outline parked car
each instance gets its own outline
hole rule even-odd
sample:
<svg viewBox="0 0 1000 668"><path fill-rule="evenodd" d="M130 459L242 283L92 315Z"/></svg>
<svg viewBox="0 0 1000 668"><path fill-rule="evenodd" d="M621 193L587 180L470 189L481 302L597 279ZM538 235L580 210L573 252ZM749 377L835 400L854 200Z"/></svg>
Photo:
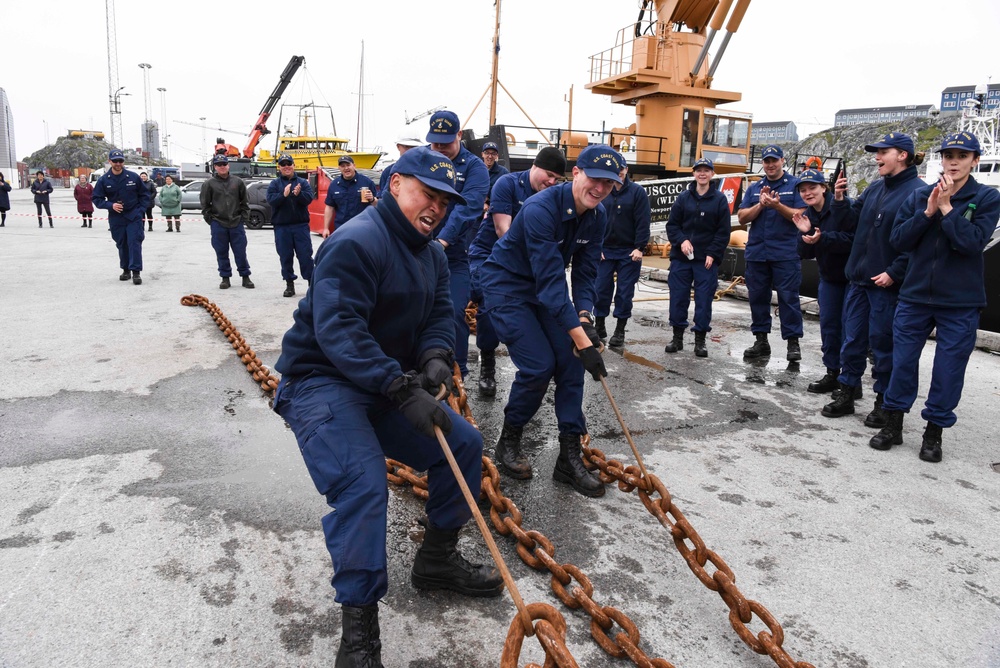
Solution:
<svg viewBox="0 0 1000 668"><path fill-rule="evenodd" d="M201 210L200 197L201 186L204 180L198 180L189 183L180 187L182 199L181 204L182 210ZM160 197L157 193L155 200L155 206L160 207Z"/></svg>
<svg viewBox="0 0 1000 668"><path fill-rule="evenodd" d="M247 190L250 212L249 219L245 225L250 229L261 229L266 225L270 225L272 212L270 206L266 200L266 193L271 181L255 181L247 183Z"/></svg>

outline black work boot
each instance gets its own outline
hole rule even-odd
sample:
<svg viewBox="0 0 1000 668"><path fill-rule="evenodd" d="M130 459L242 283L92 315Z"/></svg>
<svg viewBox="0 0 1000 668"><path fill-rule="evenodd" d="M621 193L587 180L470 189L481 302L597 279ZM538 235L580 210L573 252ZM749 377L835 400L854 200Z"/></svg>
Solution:
<svg viewBox="0 0 1000 668"><path fill-rule="evenodd" d="M833 418L837 418L855 413L854 400L854 388L841 383L839 391L834 392L833 401L823 407L821 413L824 417Z"/></svg>
<svg viewBox="0 0 1000 668"><path fill-rule="evenodd" d="M605 317L601 316L595 318L595 328L599 337L602 341L606 341L608 336L606 328Z"/></svg>
<svg viewBox="0 0 1000 668"><path fill-rule="evenodd" d="M532 477L532 470L527 458L521 451L521 440L523 427L516 427L509 424L505 420L502 432L495 449L495 457L505 471L512 477L518 479L527 479Z"/></svg>
<svg viewBox="0 0 1000 668"><path fill-rule="evenodd" d="M131 274L132 281L134 285L142 285L142 280L139 271L132 271Z"/></svg>
<svg viewBox="0 0 1000 668"><path fill-rule="evenodd" d="M706 340L706 332L695 332L695 337L694 352L697 357L707 357L708 353L705 340Z"/></svg>
<svg viewBox="0 0 1000 668"><path fill-rule="evenodd" d="M624 347L626 326L628 318L618 318L617 321L615 330L608 342L609 347Z"/></svg>
<svg viewBox="0 0 1000 668"><path fill-rule="evenodd" d="M180 233L180 227L181 223L179 217L176 221L176 233Z"/></svg>
<svg viewBox="0 0 1000 668"><path fill-rule="evenodd" d="M384 668L381 659L381 646L377 604L360 607L342 606L342 639L335 662L335 668Z"/></svg>
<svg viewBox="0 0 1000 668"><path fill-rule="evenodd" d="M496 567L469 563L456 549L458 539L459 529L449 530L438 529L428 524L425 531L423 543L416 556L411 573L411 581L414 587L421 589L449 589L469 596L480 597L491 597L501 595L504 585L502 578Z"/></svg>
<svg viewBox="0 0 1000 668"><path fill-rule="evenodd" d="M923 434L921 449L919 453L919 458L924 461L934 463L939 463L942 459L942 427L928 421Z"/></svg>
<svg viewBox="0 0 1000 668"><path fill-rule="evenodd" d="M878 428L880 429L886 426L886 421L883 409L883 393L876 393L873 410L868 414L864 422L865 426L872 428Z"/></svg>
<svg viewBox="0 0 1000 668"><path fill-rule="evenodd" d="M755 334L756 339L755 343L744 351L744 359L753 359L770 356L771 352L771 348L768 341L768 333L760 332Z"/></svg>
<svg viewBox="0 0 1000 668"><path fill-rule="evenodd" d="M580 443L580 435L559 433L560 453L553 472L553 480L569 484L578 492L589 497L599 497L605 495L605 486L595 474L587 470L582 459L582 455Z"/></svg>
<svg viewBox="0 0 1000 668"><path fill-rule="evenodd" d="M120 282L121 281L126 281L130 279L131 277L131 273L128 269L124 269L123 268L122 273L119 277Z"/></svg>
<svg viewBox="0 0 1000 668"><path fill-rule="evenodd" d="M496 362L494 350L483 350L480 354L480 373L478 383L478 388L480 393L485 396L495 396L496 392L495 369Z"/></svg>
<svg viewBox="0 0 1000 668"><path fill-rule="evenodd" d="M87 228L87 223L86 219L83 219L82 227L85 228Z"/></svg>
<svg viewBox="0 0 1000 668"><path fill-rule="evenodd" d="M827 368L827 373L819 380L809 384L807 390L811 393L817 393L824 394L832 392L840 387L837 379L839 375L839 369Z"/></svg>
<svg viewBox="0 0 1000 668"><path fill-rule="evenodd" d="M881 429L876 435L871 438L869 444L871 448L879 450L888 450L894 445L902 444L902 434L903 412L894 410L882 410L886 420L886 426Z"/></svg>
<svg viewBox="0 0 1000 668"><path fill-rule="evenodd" d="M290 280L286 280L286 288L283 293L283 297L293 297L295 294L294 281Z"/></svg>
<svg viewBox="0 0 1000 668"><path fill-rule="evenodd" d="M153 225L152 221L149 221L148 226L148 231L151 232L153 231Z"/></svg>
<svg viewBox="0 0 1000 668"><path fill-rule="evenodd" d="M787 341L787 348L786 361L801 361L801 352L798 337L790 337Z"/></svg>
<svg viewBox="0 0 1000 668"><path fill-rule="evenodd" d="M220 289L227 289L231 287L230 278L228 277L222 277L222 279L220 283Z"/></svg>
<svg viewBox="0 0 1000 668"><path fill-rule="evenodd" d="M665 346L664 351L667 353L674 353L683 349L683 336L685 329L684 327L674 326L673 329L673 339Z"/></svg>
<svg viewBox="0 0 1000 668"><path fill-rule="evenodd" d="M254 284L251 280L249 275L242 276L242 287L250 289L256 288Z"/></svg>

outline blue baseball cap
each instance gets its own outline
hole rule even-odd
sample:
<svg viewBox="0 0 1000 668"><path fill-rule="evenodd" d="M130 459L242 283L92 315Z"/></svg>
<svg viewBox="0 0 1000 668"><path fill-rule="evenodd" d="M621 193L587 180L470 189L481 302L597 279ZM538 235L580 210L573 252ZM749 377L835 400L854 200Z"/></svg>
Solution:
<svg viewBox="0 0 1000 668"><path fill-rule="evenodd" d="M915 148L913 140L907 135L903 133L896 132L885 135L880 141L864 146L866 152L875 152L879 149L888 148L894 148L906 151L912 156L915 152Z"/></svg>
<svg viewBox="0 0 1000 668"><path fill-rule="evenodd" d="M710 160L704 157L699 159L694 163L692 167L692 172L700 167L705 167L713 171L714 171L714 163Z"/></svg>
<svg viewBox="0 0 1000 668"><path fill-rule="evenodd" d="M956 149L969 151L981 154L981 149L979 141L974 135L964 132L958 132L947 135L942 141L941 145L936 150L938 153L947 149Z"/></svg>
<svg viewBox="0 0 1000 668"><path fill-rule="evenodd" d="M599 179L609 179L621 184L622 180L619 173L625 166L619 153L607 145L594 144L587 147L579 154L576 164L588 177Z"/></svg>
<svg viewBox="0 0 1000 668"><path fill-rule="evenodd" d="M292 156L286 153L282 153L279 157L277 161L278 165L281 165L285 163L289 164L293 164L294 160Z"/></svg>
<svg viewBox="0 0 1000 668"><path fill-rule="evenodd" d="M338 165L341 164L347 163L351 164L355 164L353 157L345 154L340 156L338 160Z"/></svg>
<svg viewBox="0 0 1000 668"><path fill-rule="evenodd" d="M499 154L499 146L494 142L490 141L485 143L484 143L482 148L482 152L489 150L497 151Z"/></svg>
<svg viewBox="0 0 1000 668"><path fill-rule="evenodd" d="M229 162L228 157L224 154L219 153L215 155L213 159L213 164L228 164Z"/></svg>
<svg viewBox="0 0 1000 668"><path fill-rule="evenodd" d="M426 137L426 141L430 143L447 144L453 142L461 128L458 117L454 112L447 110L443 110L435 113L431 116L430 123L430 129Z"/></svg>
<svg viewBox="0 0 1000 668"><path fill-rule="evenodd" d="M762 159L773 158L779 159L783 158L783 151L781 147L773 144L768 144L763 150L761 155Z"/></svg>
<svg viewBox="0 0 1000 668"><path fill-rule="evenodd" d="M109 161L121 160L124 161L124 155L122 151L118 149L112 149L109 153Z"/></svg>
<svg viewBox="0 0 1000 668"><path fill-rule="evenodd" d="M823 174L820 170L812 169L806 169L798 175L799 185L806 183L826 184L827 182Z"/></svg>
<svg viewBox="0 0 1000 668"><path fill-rule="evenodd" d="M425 146L412 148L404 153L394 165L394 173L412 176L431 188L447 193L460 203L465 204L466 200L462 196L455 188L455 171L452 161L445 156Z"/></svg>

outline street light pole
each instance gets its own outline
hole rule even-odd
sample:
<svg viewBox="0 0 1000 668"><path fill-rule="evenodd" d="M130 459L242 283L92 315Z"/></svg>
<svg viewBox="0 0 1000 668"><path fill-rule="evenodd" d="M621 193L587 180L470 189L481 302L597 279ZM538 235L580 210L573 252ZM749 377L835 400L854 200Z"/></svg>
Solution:
<svg viewBox="0 0 1000 668"><path fill-rule="evenodd" d="M161 108L163 123L161 128L162 138L162 142L164 153L164 157L169 163L169 137L167 131L167 123L166 100L165 94L167 89L163 87L158 87L157 89L161 94Z"/></svg>
<svg viewBox="0 0 1000 668"><path fill-rule="evenodd" d="M207 156L206 138L205 127L204 122L205 124L206 117L199 117L202 127L202 144L201 148L203 156Z"/></svg>
<svg viewBox="0 0 1000 668"><path fill-rule="evenodd" d="M145 113L144 124L144 144L142 148L153 154L152 140L151 115L149 98L150 96L149 71L152 66L148 63L140 63L138 66L143 70L144 86L144 109Z"/></svg>

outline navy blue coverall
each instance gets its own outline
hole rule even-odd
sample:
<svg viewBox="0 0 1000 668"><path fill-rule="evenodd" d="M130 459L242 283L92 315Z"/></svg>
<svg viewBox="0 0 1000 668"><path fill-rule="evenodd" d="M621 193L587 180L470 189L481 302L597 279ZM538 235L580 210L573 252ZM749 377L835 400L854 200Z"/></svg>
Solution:
<svg viewBox="0 0 1000 668"><path fill-rule="evenodd" d="M556 379L555 408L560 434L587 434L582 407L584 384L584 366L573 353L574 345L568 331L580 326L579 311L592 311L596 297L595 280L608 218L602 205L578 215L572 192L572 181L548 188L527 200L480 270L486 306L500 339L507 347L517 371L505 412L505 422L514 427L522 427L537 413L551 380ZM571 263L572 300L566 281L565 269Z"/></svg>
<svg viewBox="0 0 1000 668"><path fill-rule="evenodd" d="M596 318L609 316L613 297L615 302L614 316L619 319L631 318L635 286L639 279L642 262L632 260L631 253L635 250L642 252L649 242L651 217L649 200L644 188L627 178L620 187L616 186L602 204L607 212L608 224L603 246L603 257L599 265L596 283L597 296L593 314ZM617 289L615 278L617 273Z"/></svg>
<svg viewBox="0 0 1000 668"><path fill-rule="evenodd" d="M975 345L981 309L986 305L983 252L1000 219L1000 191L978 184L971 175L961 189L951 197L952 211L944 217L939 210L929 220L924 214L932 186L926 186L917 191L902 205L889 240L899 251L909 253L910 259L900 292L893 327L893 370L884 399L883 409L909 412L917 396L920 354L932 329L936 327L936 344L930 387L921 418L943 428L953 427L957 419L954 412L960 401L967 364Z"/></svg>
<svg viewBox="0 0 1000 668"><path fill-rule="evenodd" d="M339 227L367 209L372 203L361 201L361 188L367 188L376 196L379 191L374 182L368 177L356 171L354 179L347 180L341 175L329 184L325 200L325 205L333 207L336 213L334 219L334 226Z"/></svg>
<svg viewBox="0 0 1000 668"><path fill-rule="evenodd" d="M671 245L668 284L670 292L669 322L672 327L687 327L691 288L693 283L695 295L694 332L711 332L712 307L718 284L719 266L731 235L731 214L726 197L713 182L705 195L698 195L696 182L692 182L686 190L680 194L671 208L666 228L667 235ZM680 249L685 239L693 245L694 258L689 260ZM714 259L711 268L705 269L706 257Z"/></svg>
<svg viewBox="0 0 1000 668"><path fill-rule="evenodd" d="M750 225L745 252L746 267L745 276L752 317L751 331L756 334L771 332L771 296L773 287L777 294L782 339L801 338L803 331L799 292L801 281L801 263L797 251L798 228L775 209L764 207L756 219ZM784 172L781 178L773 181L765 177L749 186L739 208L748 208L760 203L760 190L766 185L780 197L781 203L793 209L806 208L797 190L798 178Z"/></svg>
<svg viewBox="0 0 1000 668"><path fill-rule="evenodd" d="M925 184L918 178L916 166L909 166L899 173L875 181L855 200L834 201L830 206L839 229L856 229L845 273L849 285L844 305L844 339L840 355L841 371L838 382L851 387L859 387L867 365L867 352L870 346L874 356L873 374L875 378L874 392L884 394L893 370L893 341L892 324L898 298L899 287L906 273L907 255L890 246L889 238L893 224L900 209L913 192ZM872 278L884 272L893 279L893 285L883 288L875 286Z"/></svg>
<svg viewBox="0 0 1000 668"><path fill-rule="evenodd" d="M144 211L150 206L150 193L143 185L138 174L124 169L118 176L110 170L99 178L94 188L92 201L95 207L108 211L110 232L119 252L121 270L142 271L142 244L145 234L143 222ZM112 205L120 201L124 207L121 213L115 212Z"/></svg>
<svg viewBox="0 0 1000 668"><path fill-rule="evenodd" d="M472 516L438 443L413 427L386 394L391 383L407 372L418 370L418 359L426 350L454 347L453 312L449 295L447 261L440 247L415 230L387 191L376 207L370 207L346 226L339 226L318 249L312 283L294 315L294 325L284 336L281 355L274 367L283 374L273 407L292 427L311 478L332 509L322 522L334 570L332 581L337 603L358 607L376 603L387 592L386 523L388 497L384 457L391 457L428 474L427 518L435 529L456 530ZM478 431L444 404L453 424L447 440L474 497L480 494L482 439Z"/></svg>
<svg viewBox="0 0 1000 668"><path fill-rule="evenodd" d="M309 226L310 214L308 208L314 197L311 187L308 180L294 175L288 179L280 175L270 183L266 195L266 199L272 210L271 221L274 229L275 245L280 261L282 278L286 281L294 281L297 277L294 271L293 259L296 255L299 260L299 267L303 280L310 281L314 265L312 243ZM289 184L292 188L286 198L284 191ZM297 185L302 187L296 196L293 191Z"/></svg>

